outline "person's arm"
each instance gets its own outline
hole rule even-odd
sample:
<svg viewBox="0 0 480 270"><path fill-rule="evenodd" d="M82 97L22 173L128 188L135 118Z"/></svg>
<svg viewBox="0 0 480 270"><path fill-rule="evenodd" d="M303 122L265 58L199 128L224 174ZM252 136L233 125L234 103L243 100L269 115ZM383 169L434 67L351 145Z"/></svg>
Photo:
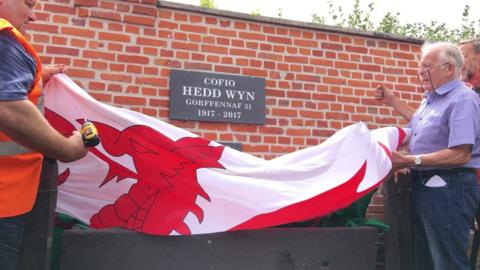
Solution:
<svg viewBox="0 0 480 270"><path fill-rule="evenodd" d="M405 120L409 122L412 118L414 113L415 113L415 109L406 104L402 102L394 95L393 91L386 89L384 85L378 85L375 92L375 99L379 101L380 101L386 105L391 107L401 115Z"/></svg>
<svg viewBox="0 0 480 270"><path fill-rule="evenodd" d="M43 65L42 68L42 79L43 87L49 81L52 76L56 74L63 73L67 70L66 69L65 65L61 64L56 64L54 65Z"/></svg>
<svg viewBox="0 0 480 270"><path fill-rule="evenodd" d="M82 158L88 151L83 142L80 133L76 132L68 138L65 138L52 127L34 105L29 100L20 100L18 101L0 101L0 130L16 142L32 150L40 152L49 157L65 162L70 162Z"/></svg>
<svg viewBox="0 0 480 270"><path fill-rule="evenodd" d="M421 160L422 162L421 167L460 167L470 161L471 157L472 145L468 144L464 144L427 154L420 155ZM409 167L415 167L415 155L407 155L403 153L399 152L392 152L392 160L393 168L396 170Z"/></svg>

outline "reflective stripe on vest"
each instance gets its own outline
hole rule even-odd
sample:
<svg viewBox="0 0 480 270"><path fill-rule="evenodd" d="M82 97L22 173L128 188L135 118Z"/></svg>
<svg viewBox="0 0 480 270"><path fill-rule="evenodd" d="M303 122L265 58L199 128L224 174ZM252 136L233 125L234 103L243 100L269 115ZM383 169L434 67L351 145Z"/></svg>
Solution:
<svg viewBox="0 0 480 270"><path fill-rule="evenodd" d="M44 112L44 96L42 95L38 97L37 98L37 102L36 106L38 110L42 113L43 116Z"/></svg>
<svg viewBox="0 0 480 270"><path fill-rule="evenodd" d="M4 142L0 142L0 156L5 156L16 155L20 154L29 153L33 152L33 151L18 144L12 141L2 141Z"/></svg>

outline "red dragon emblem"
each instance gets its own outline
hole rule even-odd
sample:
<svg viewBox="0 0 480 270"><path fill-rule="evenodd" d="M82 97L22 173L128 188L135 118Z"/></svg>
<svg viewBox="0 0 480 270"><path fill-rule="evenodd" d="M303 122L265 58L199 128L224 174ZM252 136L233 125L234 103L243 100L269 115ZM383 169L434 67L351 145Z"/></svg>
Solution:
<svg viewBox="0 0 480 270"><path fill-rule="evenodd" d="M184 222L186 215L191 211L201 223L204 216L203 211L195 202L198 195L209 201L209 196L200 185L197 180L197 169L204 168L224 168L218 161L222 154L224 146L209 146L210 141L202 138L187 137L174 141L148 126L136 125L128 127L120 131L106 124L93 121L99 133L103 147L108 154L115 157L129 155L132 159L136 171L132 171L113 160L95 148L91 148L90 152L108 164L108 173L99 186L99 188L114 179L119 182L127 178L136 179L136 183L131 186L129 191L121 196L112 204L106 205L90 218L90 226L96 228L121 227L141 232L167 235L174 231L180 234L191 234L190 229ZM50 123L62 134L69 135L74 130L74 126L61 116L47 109L45 114ZM61 173L58 179L58 186L68 180L69 169ZM77 120L80 124L84 120Z"/></svg>

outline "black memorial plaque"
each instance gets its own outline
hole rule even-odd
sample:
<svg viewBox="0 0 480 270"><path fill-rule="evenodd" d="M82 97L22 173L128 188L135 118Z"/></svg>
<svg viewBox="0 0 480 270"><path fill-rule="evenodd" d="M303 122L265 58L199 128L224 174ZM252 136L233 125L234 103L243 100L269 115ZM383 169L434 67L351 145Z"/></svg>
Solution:
<svg viewBox="0 0 480 270"><path fill-rule="evenodd" d="M170 119L207 121L216 122L259 124L265 124L265 79L263 78L222 74L180 70L171 70L170 81Z"/></svg>
<svg viewBox="0 0 480 270"><path fill-rule="evenodd" d="M225 146L227 146L238 151L243 151L243 145L242 143L226 142L217 142Z"/></svg>

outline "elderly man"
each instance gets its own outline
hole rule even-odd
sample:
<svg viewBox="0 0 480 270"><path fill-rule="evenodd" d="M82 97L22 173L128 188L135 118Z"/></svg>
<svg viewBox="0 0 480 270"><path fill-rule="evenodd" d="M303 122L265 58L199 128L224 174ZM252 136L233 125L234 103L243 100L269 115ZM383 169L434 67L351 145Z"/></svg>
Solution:
<svg viewBox="0 0 480 270"><path fill-rule="evenodd" d="M31 210L34 203L40 176L43 154L65 162L76 160L84 156L88 151L83 142L80 134L76 132L70 138L65 138L51 127L42 115L42 101L43 97L41 88L42 74L42 69L39 57L23 35L29 22L35 20L33 9L37 0L0 0L0 270L15 270L18 249L23 235L25 214ZM49 67L43 77L47 78L53 73L61 72L62 67Z"/></svg>
<svg viewBox="0 0 480 270"><path fill-rule="evenodd" d="M462 80L472 87L480 95L480 40L470 40L460 43L460 49L464 57L464 64L461 75Z"/></svg>
<svg viewBox="0 0 480 270"><path fill-rule="evenodd" d="M412 180L412 219L414 242L414 261L416 270L469 270L467 251L469 231L480 196L480 192L476 179L475 168L480 168L480 101L478 95L459 80L463 62L462 54L455 45L448 43L425 44L422 48L418 72L421 85L425 92L420 107L415 111L402 102L383 86L379 86L376 91L376 99L394 108L408 121L412 132L409 144L409 154L398 152L393 153L392 162L395 169L409 168Z"/></svg>

